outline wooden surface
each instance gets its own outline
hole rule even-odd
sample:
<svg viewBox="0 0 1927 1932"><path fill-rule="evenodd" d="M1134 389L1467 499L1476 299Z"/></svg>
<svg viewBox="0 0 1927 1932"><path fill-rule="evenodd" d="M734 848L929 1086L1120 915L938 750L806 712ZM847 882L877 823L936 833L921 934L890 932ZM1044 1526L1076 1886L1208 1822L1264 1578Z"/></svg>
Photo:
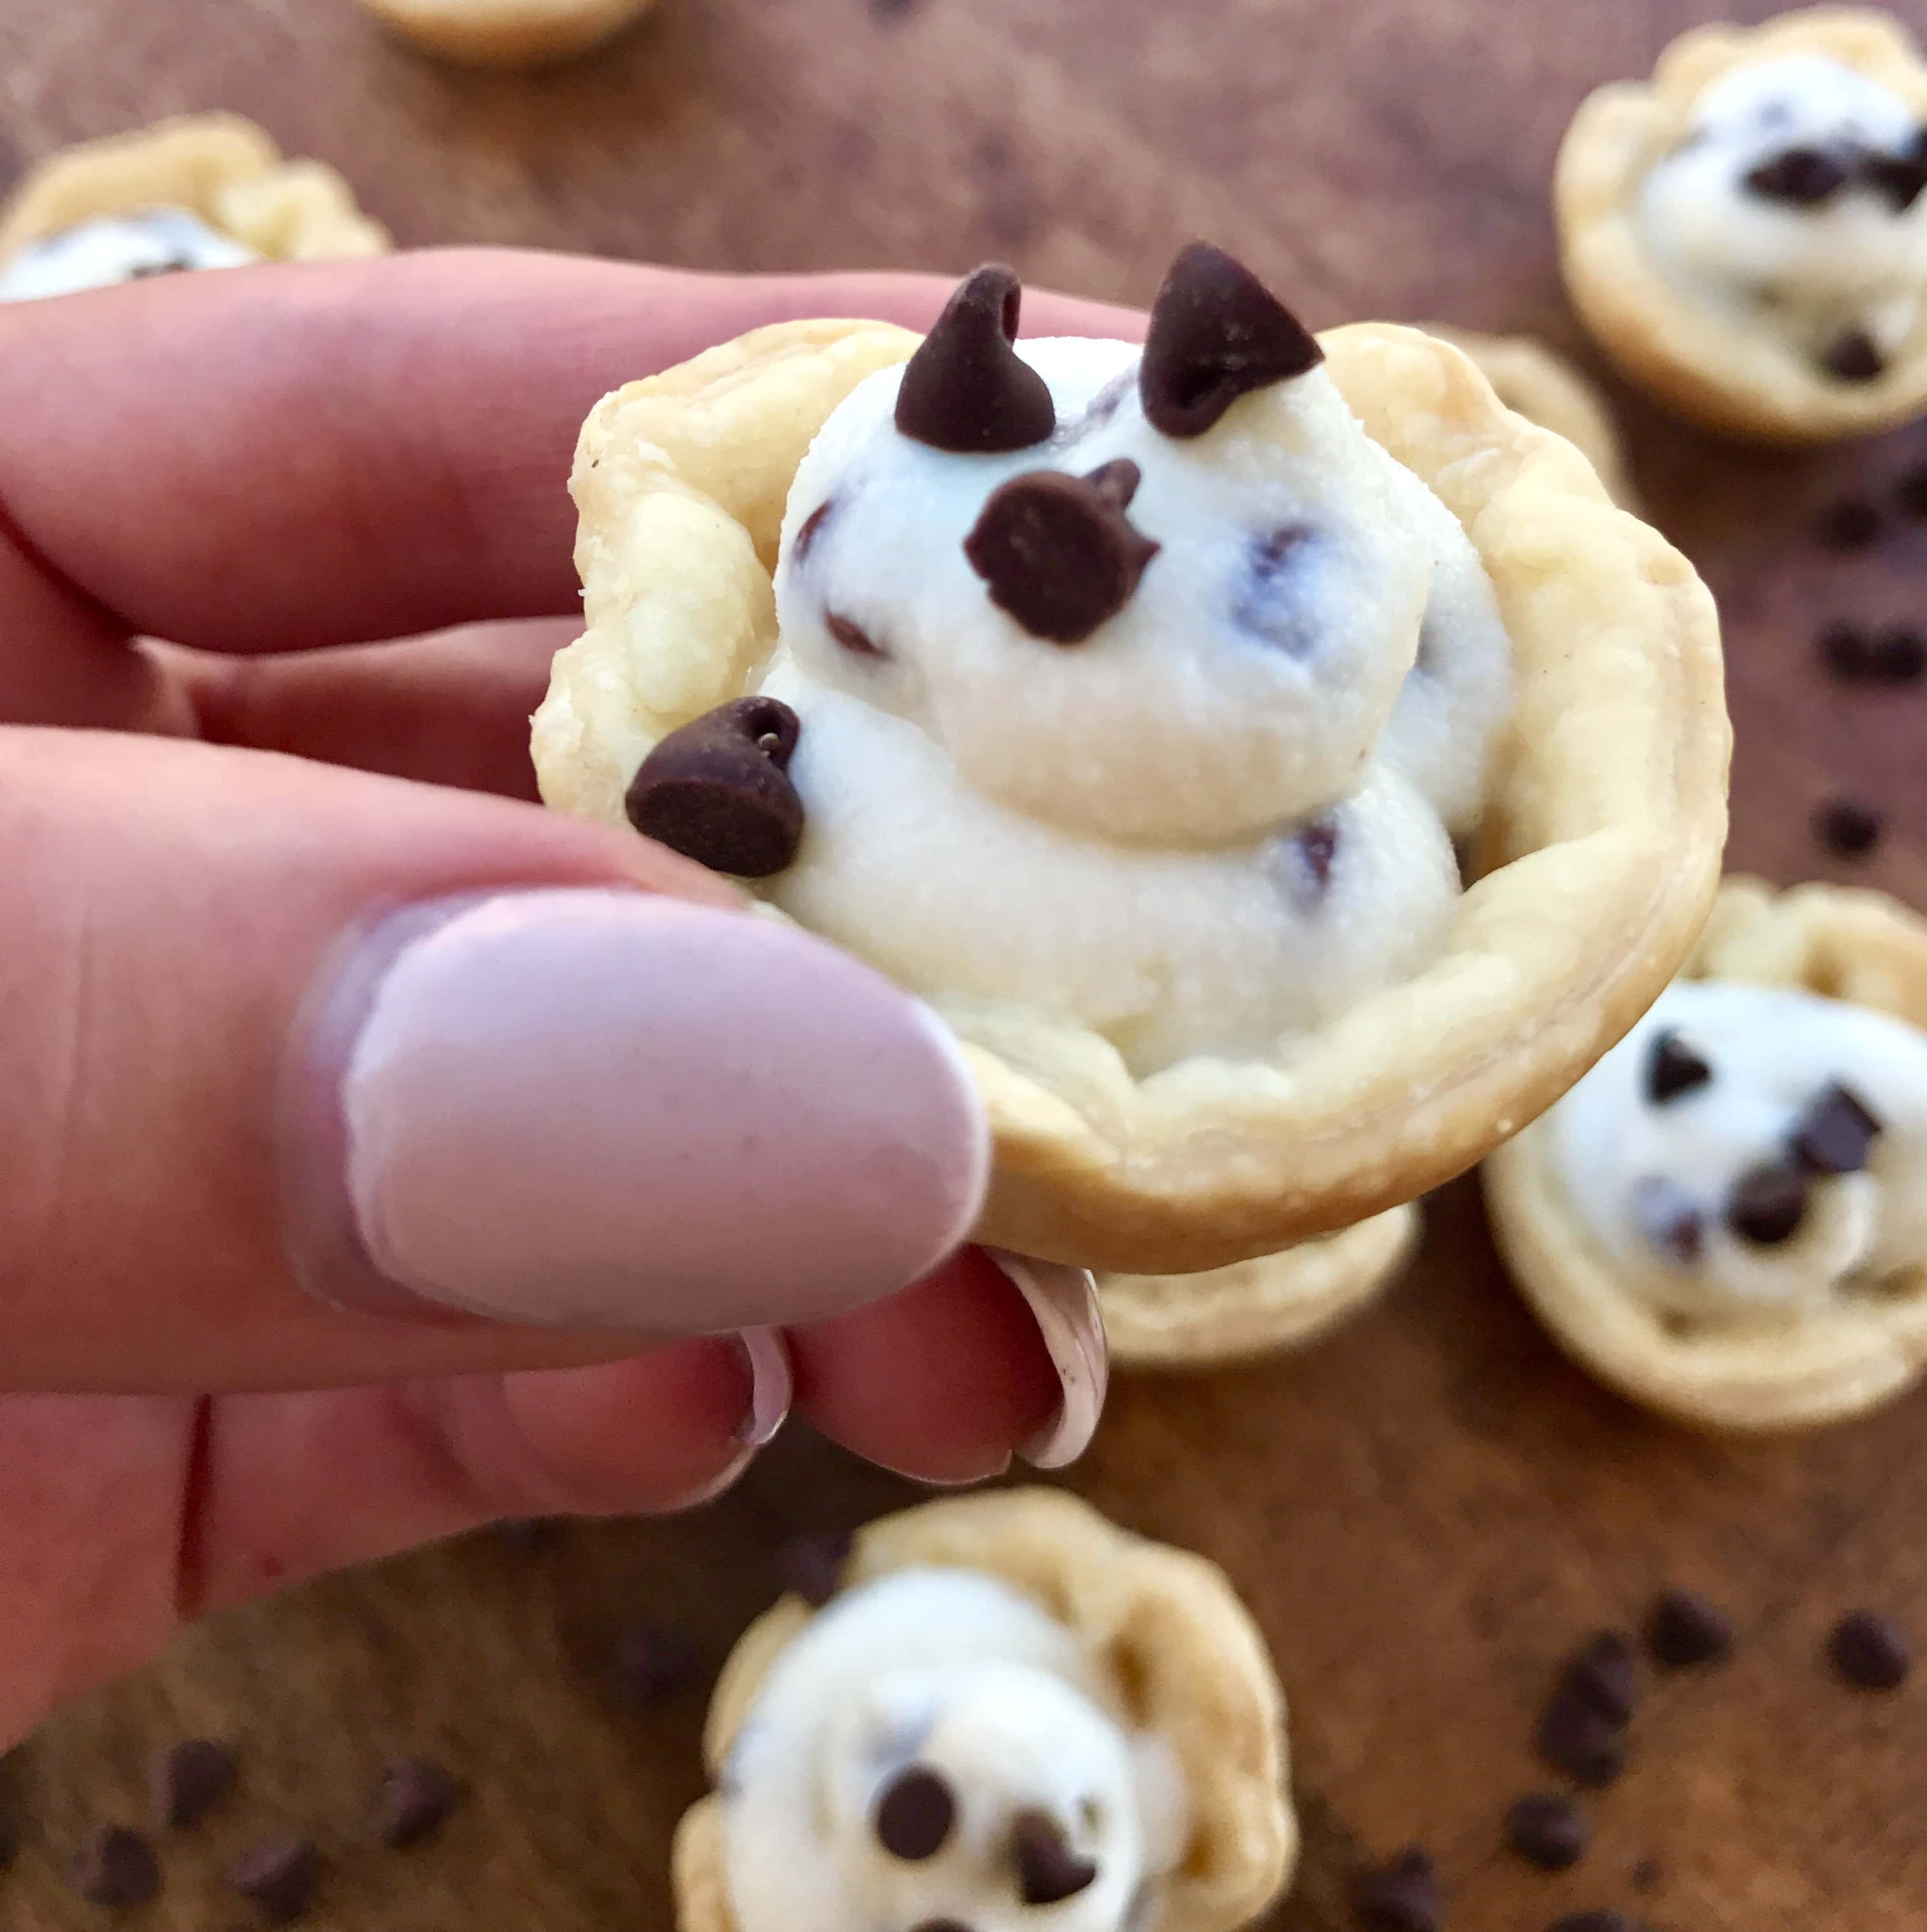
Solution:
<svg viewBox="0 0 1927 1932"><path fill-rule="evenodd" d="M1544 1341L1503 1283L1467 1183L1434 1202L1424 1256L1387 1304L1299 1358L1190 1382L1124 1384L1076 1486L1130 1525L1198 1546L1226 1564L1258 1612L1288 1682L1308 1851L1284 1932L1338 1927L1355 1859L1418 1838L1442 1857L1457 1929L1532 1932L1579 1905L1636 1904L1660 1932L1883 1931L1927 1924L1927 1834L1919 1808L1927 1678L1892 1700L1851 1697L1826 1678L1817 1646L1839 1609L1868 1603L1927 1630L1927 1394L1868 1423L1782 1446L1713 1446L1652 1422L1595 1391ZM738 268L1015 260L1031 280L1142 301L1177 244L1204 232L1250 259L1318 324L1371 314L1538 331L1576 348L1553 270L1545 182L1563 122L1592 85L1645 70L1671 34L1721 9L1695 0L676 0L599 59L531 81L459 76L396 51L344 0L17 0L0 12L0 167L173 110L230 106L344 168L405 244L467 239L567 247ZM200 1835L168 1847L167 1896L138 1924L214 1932L248 1918L215 1876L235 1849L284 1825L316 1832L336 1861L315 1924L346 1932L555 1932L668 1926L667 1834L696 1789L701 1690L653 1712L623 1712L602 1694L594 1664L623 1618L649 1614L694 1630L711 1663L772 1592L770 1549L791 1531L853 1522L908 1492L803 1438L784 1442L731 1502L686 1521L576 1528L533 1552L483 1536L205 1628L159 1670L65 1717L1 1770L32 1834L0 1897L6 1932L98 1924L55 1876L88 1823L146 1816L143 1766L152 1747L190 1730L235 1737L246 1756L242 1796ZM1927 453L1927 434L1798 462L1741 458L1699 444L1616 394L1657 519L1703 567L1724 604L1737 729L1734 858L1784 880L1826 871L1805 830L1813 801L1843 783L1888 808L1889 842L1856 874L1927 905L1927 693L1841 692L1813 671L1811 634L1826 617L1920 615L1927 527L1843 561L1808 538L1817 508ZM1670 1580L1705 1588L1738 1616L1747 1646L1730 1670L1664 1686L1637 1722L1632 1770L1597 1804L1598 1849L1576 1873L1548 1879L1501 1852L1497 1820L1511 1797L1540 1781L1526 1748L1533 1707L1558 1657ZM437 1844L404 1856L368 1850L365 1789L386 1754L443 1754L473 1786L473 1801ZM1651 1854L1664 1876L1635 1901L1628 1869Z"/></svg>

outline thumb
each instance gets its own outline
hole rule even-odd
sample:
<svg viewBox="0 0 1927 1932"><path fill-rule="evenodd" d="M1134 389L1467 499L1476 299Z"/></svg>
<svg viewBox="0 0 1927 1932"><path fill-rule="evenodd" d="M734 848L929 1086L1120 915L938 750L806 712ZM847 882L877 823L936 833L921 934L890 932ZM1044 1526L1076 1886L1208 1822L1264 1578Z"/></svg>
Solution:
<svg viewBox="0 0 1927 1932"><path fill-rule="evenodd" d="M934 1016L868 968L807 934L744 910L729 887L646 843L523 806L246 752L101 734L0 730L0 902L12 908L0 962L0 1388L143 1390L308 1384L584 1360L624 1352L637 1339L806 1321L889 1294L924 1273L965 1238L986 1183L987 1133L963 1060Z"/></svg>

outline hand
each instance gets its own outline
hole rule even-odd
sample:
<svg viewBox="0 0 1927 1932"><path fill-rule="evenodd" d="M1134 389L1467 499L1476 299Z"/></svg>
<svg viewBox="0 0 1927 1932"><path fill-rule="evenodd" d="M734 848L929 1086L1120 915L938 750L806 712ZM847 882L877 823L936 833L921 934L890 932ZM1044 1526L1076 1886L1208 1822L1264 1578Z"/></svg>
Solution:
<svg viewBox="0 0 1927 1932"><path fill-rule="evenodd" d="M548 814L534 802L526 724L578 605L565 477L576 428L601 392L762 322L843 313L928 323L946 288L922 278L716 279L549 256L437 252L383 262L188 274L0 313L0 1748L65 1696L150 1655L182 1621L324 1568L379 1556L500 1516L674 1508L725 1486L791 1406L864 1456L938 1480L988 1474L1026 1442L1047 1462L1081 1450L1101 1394L1102 1348L1082 1277L1037 1270L1028 1299L987 1256L953 1253L980 1204L986 1133L959 1057L915 1002L820 941L740 913L733 888L638 838ZM1038 297L1028 327L1123 332L1130 320Z"/></svg>

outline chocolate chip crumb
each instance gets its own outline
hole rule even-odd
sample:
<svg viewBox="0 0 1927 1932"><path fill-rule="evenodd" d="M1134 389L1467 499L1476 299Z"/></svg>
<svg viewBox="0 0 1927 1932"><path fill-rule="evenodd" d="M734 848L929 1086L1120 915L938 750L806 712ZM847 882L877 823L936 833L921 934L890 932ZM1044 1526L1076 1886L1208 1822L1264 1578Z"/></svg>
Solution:
<svg viewBox="0 0 1927 1932"><path fill-rule="evenodd" d="M1039 1810L1020 1812L1013 1823L1013 1848L1019 1874L1020 1898L1027 1906L1046 1906L1055 1904L1084 1892L1096 1880L1099 1869L1095 1862L1075 1852L1056 1819Z"/></svg>
<svg viewBox="0 0 1927 1932"><path fill-rule="evenodd" d="M826 630L839 646L855 656L887 662L891 655L857 622L837 613L825 610L824 620Z"/></svg>
<svg viewBox="0 0 1927 1932"><path fill-rule="evenodd" d="M1583 1813L1568 1798L1554 1793L1533 1793L1521 1796L1508 1808L1505 1826L1506 1840L1513 1850L1539 1869L1549 1871L1562 1870L1577 1863L1584 1855L1590 1843L1591 1826Z"/></svg>
<svg viewBox="0 0 1927 1932"><path fill-rule="evenodd" d="M1903 1635L1889 1620L1871 1612L1858 1611L1843 1617L1830 1633L1827 1646L1829 1658L1837 1676L1850 1688L1883 1693L1898 1688L1910 1675L1912 1661L1910 1647Z"/></svg>
<svg viewBox="0 0 1927 1932"><path fill-rule="evenodd" d="M1874 381L1886 372L1886 362L1869 334L1863 328L1849 328L1835 339L1817 358L1820 368L1841 382L1859 383Z"/></svg>
<svg viewBox="0 0 1927 1932"><path fill-rule="evenodd" d="M1883 820L1873 808L1859 800L1841 794L1824 800L1814 812L1812 828L1817 841L1830 852L1844 857L1859 857L1870 853L1880 842L1883 830Z"/></svg>
<svg viewBox="0 0 1927 1932"><path fill-rule="evenodd" d="M1810 1185L1808 1176L1790 1161L1758 1164L1744 1172L1734 1184L1728 1198L1725 1218L1729 1228L1742 1239L1758 1246L1778 1246L1794 1237L1804 1220L1809 1200Z"/></svg>
<svg viewBox="0 0 1927 1932"><path fill-rule="evenodd" d="M662 1702L690 1688L698 1673L701 1658L694 1642L683 1633L651 1621L639 1620L620 1630L611 1649L611 1677L619 1700L633 1708L644 1708Z"/></svg>
<svg viewBox="0 0 1927 1932"><path fill-rule="evenodd" d="M1853 171L1848 160L1824 149L1795 146L1755 166L1742 178L1745 188L1760 198L1802 207L1815 206L1831 198L1847 184Z"/></svg>
<svg viewBox="0 0 1927 1932"><path fill-rule="evenodd" d="M178 1830L191 1828L230 1792L236 1779L237 1766L234 1753L226 1745L211 1738L191 1738L181 1741L157 1756L151 1769L151 1782L155 1815L163 1827Z"/></svg>
<svg viewBox="0 0 1927 1932"><path fill-rule="evenodd" d="M161 1892L161 1875L155 1852L146 1838L124 1826L105 1826L90 1834L72 1863L69 1874L74 1889L86 1901L110 1910L125 1910L152 1900Z"/></svg>
<svg viewBox="0 0 1927 1932"><path fill-rule="evenodd" d="M1831 1176L1857 1172L1866 1167L1874 1143L1882 1131L1881 1120L1849 1088L1835 1082L1819 1091L1802 1112L1790 1136L1788 1145L1800 1165L1810 1172Z"/></svg>
<svg viewBox="0 0 1927 1932"><path fill-rule="evenodd" d="M947 1840L956 1822L956 1798L947 1780L929 1767L914 1765L896 1774L883 1790L876 1805L872 1824L878 1842L890 1856L906 1862L922 1862L935 1856Z"/></svg>
<svg viewBox="0 0 1927 1932"><path fill-rule="evenodd" d="M1927 520L1927 461L1911 466L1897 478L1894 491L1895 502L1903 513L1911 518Z"/></svg>
<svg viewBox="0 0 1927 1932"><path fill-rule="evenodd" d="M1042 469L1011 478L992 493L963 545L967 560L987 585L990 601L1034 637L1064 646L1081 643L1126 605L1160 547L1133 526L1117 496L1114 466L1106 465L1093 478Z"/></svg>
<svg viewBox="0 0 1927 1932"><path fill-rule="evenodd" d="M854 1546L854 1538L847 1532L821 1533L797 1538L788 1541L779 1552L777 1568L783 1587L797 1594L812 1607L820 1607L833 1600L841 1587L842 1576Z"/></svg>
<svg viewBox="0 0 1927 1932"><path fill-rule="evenodd" d="M1554 1922L1549 1932L1645 1932L1645 1928L1627 1916L1613 1910L1592 1910L1567 1915Z"/></svg>
<svg viewBox="0 0 1927 1932"><path fill-rule="evenodd" d="M1154 303L1139 370L1139 390L1145 417L1160 433L1178 440L1199 436L1215 425L1232 405L1247 393L1304 374L1322 360L1322 351L1310 332L1242 265L1209 244L1197 242L1184 248L1174 262Z"/></svg>
<svg viewBox="0 0 1927 1932"><path fill-rule="evenodd" d="M1695 1592L1674 1588L1660 1593L1649 1611L1645 1630L1647 1648L1655 1661L1670 1669L1688 1668L1722 1660L1731 1653L1736 1637L1730 1618L1707 1598Z"/></svg>
<svg viewBox="0 0 1927 1932"><path fill-rule="evenodd" d="M1382 1866L1369 1868L1359 1875L1354 1888L1355 1914L1364 1932L1439 1932L1443 1923L1442 1896L1435 1860L1424 1848L1415 1845L1405 1848Z"/></svg>
<svg viewBox="0 0 1927 1932"><path fill-rule="evenodd" d="M229 1869L228 1877L231 1886L254 1902L271 1924L286 1924L302 1917L311 1902L323 1868L320 1855L311 1840L289 1835L266 1841L243 1853Z"/></svg>
<svg viewBox="0 0 1927 1932"><path fill-rule="evenodd" d="M1658 1106L1709 1083L1713 1076L1709 1063L1683 1042L1676 1030L1663 1029L1653 1037L1646 1067L1646 1090L1648 1101Z"/></svg>
<svg viewBox="0 0 1927 1932"><path fill-rule="evenodd" d="M1865 498L1851 497L1841 500L1823 511L1814 525L1814 536L1825 549L1851 552L1870 547L1880 533L1883 519L1876 507Z"/></svg>
<svg viewBox="0 0 1927 1932"><path fill-rule="evenodd" d="M1642 1893L1649 1892L1658 1887L1664 1876L1663 1868L1659 1859L1650 1854L1640 1857L1631 1868L1629 1882L1634 1889Z"/></svg>
<svg viewBox="0 0 1927 1932"><path fill-rule="evenodd" d="M727 703L667 735L642 760L626 795L626 816L638 831L716 871L746 877L765 877L782 870L794 860L803 836L804 809L785 770L800 737L800 722L791 708L773 698L754 695Z"/></svg>
<svg viewBox="0 0 1927 1932"><path fill-rule="evenodd" d="M936 324L905 367L895 407L895 427L907 437L945 452L968 454L1009 452L1046 441L1055 427L1055 406L1046 381L1017 355L1013 348L1020 315L1022 286L1013 270L1000 263L980 267L956 290Z"/></svg>
<svg viewBox="0 0 1927 1932"><path fill-rule="evenodd" d="M437 1832L456 1806L459 1794L456 1784L447 1771L435 1761L417 1756L393 1760L383 1768L377 1792L375 1812L377 1831L383 1844L392 1849L402 1849L422 1841Z"/></svg>

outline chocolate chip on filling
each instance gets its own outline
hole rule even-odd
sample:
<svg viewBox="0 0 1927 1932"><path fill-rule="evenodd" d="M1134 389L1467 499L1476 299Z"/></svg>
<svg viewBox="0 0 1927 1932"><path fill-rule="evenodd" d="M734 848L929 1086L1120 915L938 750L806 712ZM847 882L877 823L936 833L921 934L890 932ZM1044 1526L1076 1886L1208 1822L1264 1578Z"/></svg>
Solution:
<svg viewBox="0 0 1927 1932"><path fill-rule="evenodd" d="M790 707L765 696L734 700L668 734L644 758L626 795L627 815L636 830L716 871L755 878L780 871L793 860L801 841L804 809L785 772L800 737L800 722Z"/></svg>
<svg viewBox="0 0 1927 1932"><path fill-rule="evenodd" d="M25 244L0 266L0 302L42 298L178 272L244 266L261 259L254 251L183 208L157 207L131 213L98 217Z"/></svg>
<svg viewBox="0 0 1927 1932"><path fill-rule="evenodd" d="M1798 1232L1807 1214L1811 1190L1808 1177L1799 1166L1788 1161L1763 1162L1744 1172L1733 1185L1726 1206L1726 1223L1741 1239L1761 1246L1776 1246L1791 1240Z"/></svg>
<svg viewBox="0 0 1927 1932"><path fill-rule="evenodd" d="M1016 451L1046 442L1056 426L1055 406L1047 384L1014 350L1021 307L1021 286L1013 272L1002 265L988 265L976 271L955 292L931 332L903 370L894 413L899 433L941 451L978 454Z"/></svg>
<svg viewBox="0 0 1927 1932"><path fill-rule="evenodd" d="M878 1798L874 1822L878 1841L893 1857L908 1862L922 1862L935 1856L949 1840L956 1819L956 1801L948 1783L940 1774L926 1767L914 1765L893 1778Z"/></svg>
<svg viewBox="0 0 1927 1932"><path fill-rule="evenodd" d="M1027 1906L1046 1906L1057 1904L1083 1892L1096 1881L1099 1868L1096 1862L1076 1852L1062 1826L1046 1811L1028 1810L1020 1812L1013 1822L1012 1846L1019 1878L1019 1896Z"/></svg>
<svg viewBox="0 0 1927 1932"><path fill-rule="evenodd" d="M1706 1085L1712 1078L1712 1069L1706 1060L1685 1044L1676 1031L1667 1028L1655 1034L1647 1064L1647 1095L1652 1105L1661 1106Z"/></svg>
<svg viewBox="0 0 1927 1932"><path fill-rule="evenodd" d="M1802 1112L1789 1136L1789 1148L1801 1166L1811 1173L1826 1175L1856 1173L1866 1167L1874 1142L1882 1131L1880 1120L1856 1094L1842 1084L1832 1082L1823 1090Z"/></svg>

